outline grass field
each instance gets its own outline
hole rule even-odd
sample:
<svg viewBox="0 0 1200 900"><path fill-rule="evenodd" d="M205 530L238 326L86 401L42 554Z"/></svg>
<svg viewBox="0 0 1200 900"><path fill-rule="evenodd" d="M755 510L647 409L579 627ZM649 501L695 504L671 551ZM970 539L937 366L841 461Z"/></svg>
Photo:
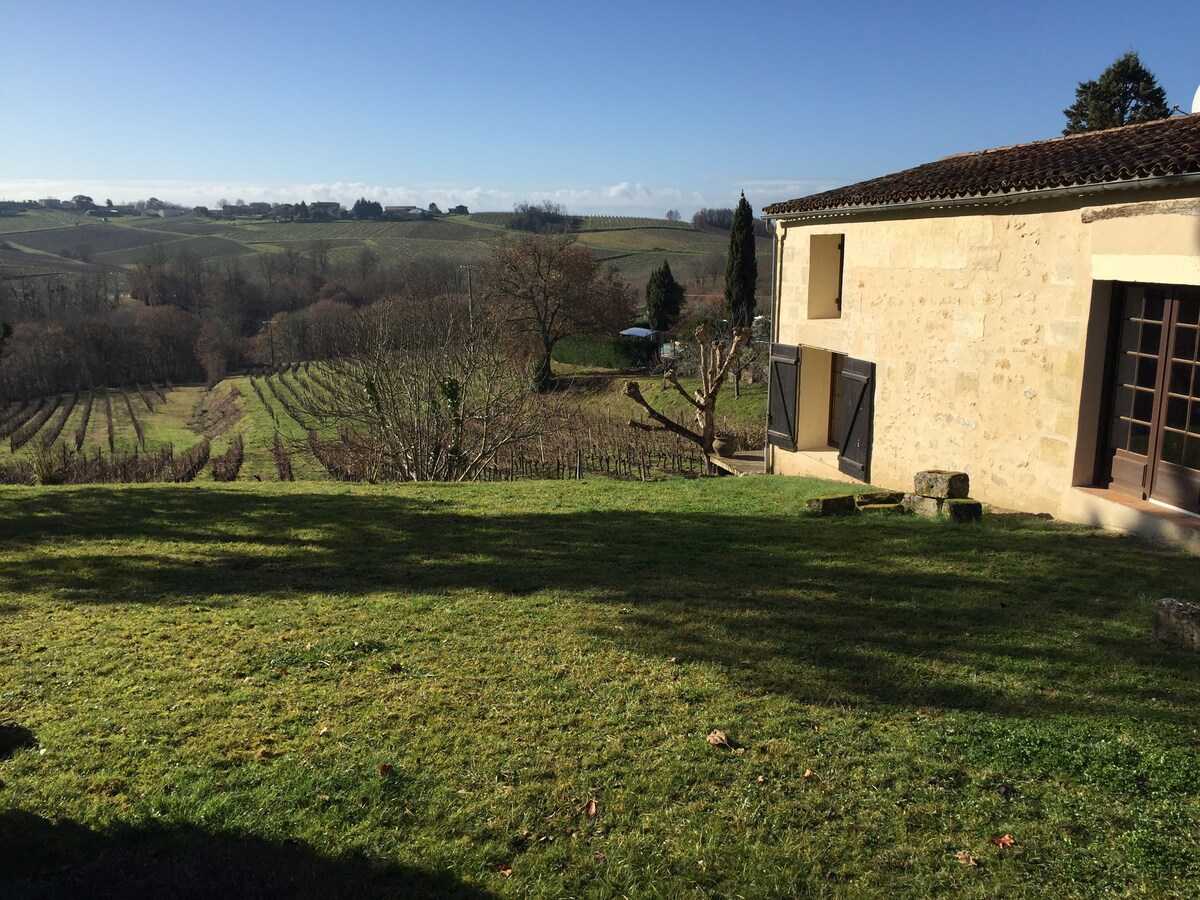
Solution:
<svg viewBox="0 0 1200 900"><path fill-rule="evenodd" d="M507 213L485 213L408 222L375 222L343 221L323 223L276 222L260 220L217 220L187 216L172 218L115 217L105 222L76 213L52 210L37 210L0 218L0 277L80 271L80 254L97 266L130 267L145 258L153 244L164 244L170 253L184 250L204 260L216 261L290 248L304 251L315 241L327 241L337 248L331 258L350 267L361 247L376 249L385 263L403 263L421 259L436 259L458 264L486 261L492 244L506 233ZM640 287L666 258L679 279L694 279L705 273L712 277L714 255L723 257L727 247L727 235L694 230L690 223L636 217L583 216L580 240L616 267L629 282ZM770 243L759 240L760 268L765 272L769 266Z"/></svg>
<svg viewBox="0 0 1200 900"><path fill-rule="evenodd" d="M802 512L804 498L831 488L809 480L754 478L635 484L602 481L376 488L318 484L0 490L0 896L921 897L1194 897L1200 884L1200 690L1195 656L1160 645L1149 635L1150 604L1161 595L1196 599L1196 559L1093 531L1022 518L997 518L969 530L923 519L813 519Z"/></svg>

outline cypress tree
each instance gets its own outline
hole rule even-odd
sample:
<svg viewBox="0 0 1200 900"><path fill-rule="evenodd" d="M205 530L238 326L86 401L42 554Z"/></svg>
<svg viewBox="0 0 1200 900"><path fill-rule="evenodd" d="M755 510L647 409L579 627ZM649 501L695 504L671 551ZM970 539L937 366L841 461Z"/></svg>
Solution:
<svg viewBox="0 0 1200 900"><path fill-rule="evenodd" d="M646 288L647 320L650 328L656 331L668 331L678 318L683 304L684 288L674 278L666 259L661 266L652 273Z"/></svg>
<svg viewBox="0 0 1200 900"><path fill-rule="evenodd" d="M733 328L750 327L755 315L755 288L758 275L752 210L743 193L735 211L731 228L725 280L725 304Z"/></svg>

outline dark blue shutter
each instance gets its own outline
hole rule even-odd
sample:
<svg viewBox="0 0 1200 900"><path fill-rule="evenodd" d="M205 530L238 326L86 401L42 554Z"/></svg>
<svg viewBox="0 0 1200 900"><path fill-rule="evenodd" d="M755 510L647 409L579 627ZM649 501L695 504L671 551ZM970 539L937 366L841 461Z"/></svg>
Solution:
<svg viewBox="0 0 1200 900"><path fill-rule="evenodd" d="M873 363L846 357L840 371L842 408L841 413L842 434L838 447L838 465L841 472L864 482L870 482L871 449L873 438L873 404L875 367Z"/></svg>
<svg viewBox="0 0 1200 900"><path fill-rule="evenodd" d="M769 444L788 450L796 450L796 415L798 395L798 370L800 355L799 346L772 343L769 361L769 389L767 435Z"/></svg>

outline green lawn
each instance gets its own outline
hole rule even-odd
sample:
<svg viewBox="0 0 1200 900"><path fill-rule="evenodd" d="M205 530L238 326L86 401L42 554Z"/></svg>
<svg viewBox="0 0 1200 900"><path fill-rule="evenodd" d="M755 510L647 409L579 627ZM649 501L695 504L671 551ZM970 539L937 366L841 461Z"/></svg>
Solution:
<svg viewBox="0 0 1200 900"><path fill-rule="evenodd" d="M995 518L974 529L911 518L812 519L802 501L831 487L805 479L751 478L636 483L538 482L480 486L212 485L0 489L0 896L462 896L467 897L1196 896L1200 889L1200 671L1197 656L1157 644L1149 632L1151 604L1162 595L1197 600L1197 559L1107 534L1025 518ZM718 728L732 747L705 741Z"/></svg>

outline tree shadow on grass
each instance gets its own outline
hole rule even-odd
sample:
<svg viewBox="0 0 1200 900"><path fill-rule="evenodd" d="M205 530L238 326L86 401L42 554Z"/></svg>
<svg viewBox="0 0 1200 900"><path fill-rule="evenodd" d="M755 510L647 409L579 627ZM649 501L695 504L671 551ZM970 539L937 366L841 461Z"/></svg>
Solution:
<svg viewBox="0 0 1200 900"><path fill-rule="evenodd" d="M50 900L64 897L111 898L177 898L181 900L208 898L289 898L323 900L331 898L487 898L494 895L462 883L451 876L356 857L328 858L297 842L273 842L258 837L208 832L190 825L138 828L123 826L102 832L71 821L53 821L21 811L0 812L0 897Z"/></svg>
<svg viewBox="0 0 1200 900"><path fill-rule="evenodd" d="M0 524L0 549L38 549L0 570L0 587L16 596L34 590L79 603L208 604L322 594L487 592L500 599L547 591L620 609L619 624L604 615L579 626L648 656L715 663L749 691L781 693L804 701L975 710L998 714L1124 715L1181 724L1200 714L1200 689L1193 657L1157 645L1148 628L1151 596L1193 596L1197 562L1181 553L1095 532L1027 519L1002 519L980 528L954 528L938 522L860 517L835 522L801 515L756 516L613 510L475 515L457 502L372 493L287 494L166 489L127 491L99 489L31 494L21 499L21 524Z"/></svg>
<svg viewBox="0 0 1200 900"><path fill-rule="evenodd" d="M11 758L17 750L37 747L37 739L33 732L26 727L12 723L0 722L0 761Z"/></svg>

